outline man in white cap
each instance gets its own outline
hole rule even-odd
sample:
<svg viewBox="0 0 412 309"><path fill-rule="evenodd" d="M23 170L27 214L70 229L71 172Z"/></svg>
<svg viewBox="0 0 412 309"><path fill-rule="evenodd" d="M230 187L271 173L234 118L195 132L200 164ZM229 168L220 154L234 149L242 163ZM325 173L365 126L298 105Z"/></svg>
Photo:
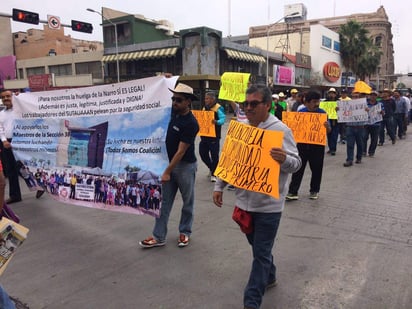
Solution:
<svg viewBox="0 0 412 309"><path fill-rule="evenodd" d="M164 171L161 177L162 185L162 203L160 213L160 217L156 219L153 231L153 235L143 240L138 243L144 248L149 248L163 246L166 244L167 226L170 213L176 196L177 190L181 192L183 205L180 218L178 244L179 247L186 247L189 243L189 238L192 232L193 215L194 205L194 196L195 176L197 168L197 160L195 154L195 139L199 129L198 123L191 111L191 106L192 100L197 98L193 93L193 88L181 83L176 86L174 90L168 89L173 93L172 100L172 112L171 119L169 123L166 138L166 147L169 160L169 164Z"/></svg>
<svg viewBox="0 0 412 309"><path fill-rule="evenodd" d="M280 120L282 120L282 112L284 111L283 107L279 104L279 96L276 94L272 94L272 103L270 111L271 114L275 116Z"/></svg>
<svg viewBox="0 0 412 309"><path fill-rule="evenodd" d="M287 111L287 107L286 98L285 94L282 92L281 92L277 95L279 96L279 100L278 102L282 107L284 111Z"/></svg>
<svg viewBox="0 0 412 309"><path fill-rule="evenodd" d="M338 137L339 135L339 127L337 119L329 119L329 124L331 128L327 135L327 139L329 151L328 149L327 153L334 156L336 154ZM326 102L336 102L337 100L337 93L335 88L330 88L328 91Z"/></svg>

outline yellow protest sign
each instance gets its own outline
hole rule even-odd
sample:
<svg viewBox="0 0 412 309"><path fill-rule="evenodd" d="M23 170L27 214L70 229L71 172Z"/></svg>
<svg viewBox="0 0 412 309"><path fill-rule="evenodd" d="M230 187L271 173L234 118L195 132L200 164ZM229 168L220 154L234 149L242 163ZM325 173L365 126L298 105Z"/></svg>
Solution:
<svg viewBox="0 0 412 309"><path fill-rule="evenodd" d="M199 125L199 129L198 136L216 137L216 135L215 124L213 123L214 117L214 112L212 111L206 111L192 110L192 112L194 116L197 120Z"/></svg>
<svg viewBox="0 0 412 309"><path fill-rule="evenodd" d="M283 132L277 131L265 130L251 126L232 120L229 126L218 165L215 171L216 176L233 185L240 188L269 195L275 198L279 198L279 188L278 183L280 170L280 166L278 162L274 161L270 154L271 147L282 147L283 139Z"/></svg>
<svg viewBox="0 0 412 309"><path fill-rule="evenodd" d="M320 108L326 111L327 114L329 119L338 119L337 110L336 112L337 102L335 101L321 101L319 105Z"/></svg>
<svg viewBox="0 0 412 309"><path fill-rule="evenodd" d="M327 120L327 114L323 113L299 112L282 112L282 121L292 130L294 138L297 143L316 144L321 145L326 145L327 137L327 133L324 124Z"/></svg>
<svg viewBox="0 0 412 309"><path fill-rule="evenodd" d="M245 101L245 93L247 89L250 77L250 73L226 72L221 76L221 86L219 92L219 99L237 102L241 102Z"/></svg>

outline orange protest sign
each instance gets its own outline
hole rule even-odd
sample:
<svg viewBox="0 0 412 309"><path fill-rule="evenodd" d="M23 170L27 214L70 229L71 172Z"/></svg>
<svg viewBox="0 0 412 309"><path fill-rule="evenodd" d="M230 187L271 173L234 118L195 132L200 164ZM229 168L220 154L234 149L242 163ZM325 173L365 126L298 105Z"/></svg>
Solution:
<svg viewBox="0 0 412 309"><path fill-rule="evenodd" d="M282 112L282 121L292 130L294 138L297 143L315 144L322 145L326 145L326 129L324 124L327 120L327 113L298 112Z"/></svg>
<svg viewBox="0 0 412 309"><path fill-rule="evenodd" d="M229 125L226 137L215 174L216 176L233 185L240 188L269 195L275 198L279 198L279 189L278 182L280 170L280 166L278 162L274 161L270 154L271 147L282 147L283 137L283 132L277 131L265 130L251 126L232 120Z"/></svg>
<svg viewBox="0 0 412 309"><path fill-rule="evenodd" d="M199 130L198 134L199 136L216 137L216 135L215 124L213 123L214 117L214 112L212 111L206 111L192 110L193 115L194 115L198 122L199 126Z"/></svg>

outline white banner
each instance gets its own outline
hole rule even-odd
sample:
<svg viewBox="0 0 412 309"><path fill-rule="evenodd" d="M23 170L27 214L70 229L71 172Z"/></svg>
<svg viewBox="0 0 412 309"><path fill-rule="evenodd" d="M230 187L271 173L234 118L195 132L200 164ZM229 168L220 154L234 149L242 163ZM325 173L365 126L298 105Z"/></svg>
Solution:
<svg viewBox="0 0 412 309"><path fill-rule="evenodd" d="M173 89L178 77L166 78L162 76L114 84L91 87L42 92L24 93L14 97L14 109L18 116L14 123L13 140L12 144L16 157L33 171L41 170L46 182L54 182L54 196L77 205L86 203L105 204L109 193L118 190L123 193L117 195L116 206L129 206L130 202L125 191L130 190L130 186L159 185L158 179L168 163L165 142L167 127L170 119L172 94L169 89ZM133 205L134 212L140 214L139 205ZM78 186L68 186L74 181ZM80 190L71 195L74 188ZM62 190L59 187L64 185L66 189ZM150 212L147 207L142 210Z"/></svg>

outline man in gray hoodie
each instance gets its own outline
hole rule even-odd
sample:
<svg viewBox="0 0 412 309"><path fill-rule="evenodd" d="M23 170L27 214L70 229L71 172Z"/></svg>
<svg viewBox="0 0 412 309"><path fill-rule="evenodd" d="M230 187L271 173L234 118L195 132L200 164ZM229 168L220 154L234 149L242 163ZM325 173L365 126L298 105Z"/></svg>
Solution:
<svg viewBox="0 0 412 309"><path fill-rule="evenodd" d="M253 256L252 268L247 285L244 292L244 308L259 308L266 289L276 285L276 267L274 263L272 252L282 212L284 208L287 185L289 174L296 172L301 167L301 160L291 131L288 127L269 112L271 107L271 92L269 88L263 85L251 85L246 92L246 100L242 107L247 117L249 125L266 130L283 131L284 135L282 148L272 148L270 153L273 160L280 164L279 185L279 200L265 194L242 189L236 188L236 206L245 211L250 215L253 227L252 231L246 235L248 241L252 248ZM216 206L221 207L223 202L223 189L228 184L219 178L214 187L213 200Z"/></svg>

